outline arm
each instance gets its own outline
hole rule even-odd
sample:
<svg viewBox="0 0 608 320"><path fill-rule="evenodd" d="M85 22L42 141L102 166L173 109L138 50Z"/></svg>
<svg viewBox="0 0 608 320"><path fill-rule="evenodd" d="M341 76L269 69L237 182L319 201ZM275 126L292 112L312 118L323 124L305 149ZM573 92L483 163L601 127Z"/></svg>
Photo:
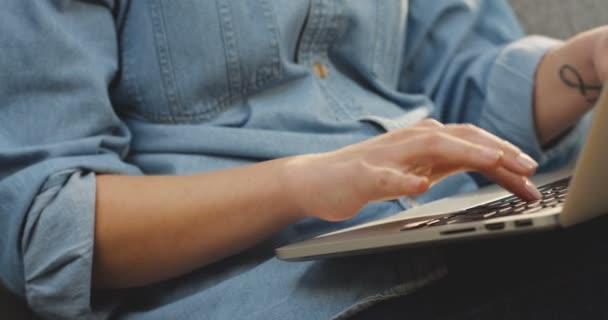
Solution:
<svg viewBox="0 0 608 320"><path fill-rule="evenodd" d="M317 217L328 220L348 219L368 202L423 192L432 183L450 174L467 170L480 170L527 199L537 196L525 177L534 171L535 165L513 147L480 130L464 126L445 126L432 122L393 132L359 144L326 154L302 156L207 174L184 177L138 177L140 170L124 161L131 141L129 130L114 112L107 92L118 69L116 35L112 1L32 1L10 0L0 12L0 41L4 56L0 61L0 123L0 277L15 292L28 299L28 303L39 315L57 318L81 318L90 313L92 282L99 287L125 287L150 283L178 275L244 249L289 223L305 217ZM431 167L423 178L415 174L421 163Z"/></svg>
<svg viewBox="0 0 608 320"><path fill-rule="evenodd" d="M578 90L564 85L559 76L560 68L567 64L575 66L588 85L595 87L598 83L590 70L590 57L579 57L593 52L589 35L572 40L576 45L563 45L561 41L535 36L525 37L507 2L498 1L479 1L472 4L462 1L440 2L441 6L413 2L411 16L421 16L413 21L415 27L411 33L412 44L406 53L406 63L414 65L414 74L408 75L417 81L404 80L401 85L405 92L420 92L431 97L435 105L434 117L446 123L472 123L516 145L539 161L541 169L546 169L569 162L582 141L583 126L572 127L590 105L577 95ZM574 129L563 139L555 140L570 128ZM417 21L431 22L428 26ZM573 81L577 80L570 74L566 74Z"/></svg>
<svg viewBox="0 0 608 320"><path fill-rule="evenodd" d="M175 276L208 264L247 248L289 224L299 220L301 216L292 203L283 184L284 169L287 159L281 159L241 168L188 176L132 176L102 175L97 177L97 188L94 272L94 285L101 287L122 287L141 285Z"/></svg>
<svg viewBox="0 0 608 320"><path fill-rule="evenodd" d="M370 140L332 152L299 156L260 163L255 165L190 176L98 176L97 185L94 284L99 287L125 287L142 285L176 276L243 250L289 224L309 216L334 221L349 218L368 202L396 198L405 194L414 195L426 191L432 183L454 173L469 170L480 171L526 199L539 198L538 191L524 178L535 170L536 164L516 148L485 132L469 126L445 126L433 121L425 121L415 126L379 136ZM423 176L416 174L416 167L421 164L432 169Z"/></svg>
<svg viewBox="0 0 608 320"><path fill-rule="evenodd" d="M543 145L547 145L577 123L582 116L593 106L600 92L602 83L608 80L608 27L600 27L577 36L547 53L539 65L535 82L535 115L537 132L539 139Z"/></svg>
<svg viewBox="0 0 608 320"><path fill-rule="evenodd" d="M0 68L0 280L14 293L25 299L38 316L45 318L86 318L91 310L91 293L90 286L93 251L93 235L95 204L95 176L97 172L134 175L141 174L139 169L123 161L130 144L130 132L114 113L108 94L108 89L118 67L116 55L116 34L111 1L32 1L10 0L3 2L0 12L0 47L2 51Z"/></svg>

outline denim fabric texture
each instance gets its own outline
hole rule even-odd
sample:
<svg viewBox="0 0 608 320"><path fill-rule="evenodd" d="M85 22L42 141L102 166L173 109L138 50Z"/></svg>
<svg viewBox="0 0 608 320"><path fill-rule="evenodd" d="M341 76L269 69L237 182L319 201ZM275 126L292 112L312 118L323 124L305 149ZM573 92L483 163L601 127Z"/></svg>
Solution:
<svg viewBox="0 0 608 320"><path fill-rule="evenodd" d="M308 319L345 318L370 305L395 296L414 292L447 272L441 255L427 248L400 253L297 263L281 262L273 256L274 247L399 212L404 208L397 201L369 204L355 218L338 224L311 219L296 223L249 250L179 278L144 288L106 292L91 291L96 174L189 174L245 165L273 158L332 150L432 117L446 123L473 123L517 144L547 168L569 161L579 147L583 128L579 126L550 150L542 150L536 140L532 107L533 82L536 66L545 52L560 42L543 37L525 37L506 1L427 0L309 0L219 0L211 1L179 0L118 1L106 0L5 0L0 11L0 227L0 280L42 317L61 319L92 319L112 317L130 319ZM415 200L426 202L479 187L468 173L449 178Z"/></svg>

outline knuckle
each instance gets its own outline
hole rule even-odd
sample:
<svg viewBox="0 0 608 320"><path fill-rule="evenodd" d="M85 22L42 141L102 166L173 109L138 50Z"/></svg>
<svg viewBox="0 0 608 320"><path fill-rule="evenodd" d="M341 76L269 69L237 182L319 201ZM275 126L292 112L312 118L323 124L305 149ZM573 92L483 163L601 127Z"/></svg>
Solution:
<svg viewBox="0 0 608 320"><path fill-rule="evenodd" d="M521 153L522 152L520 148L508 141L509 140L500 139L500 148L504 150L508 150L511 151L511 150L517 153Z"/></svg>
<svg viewBox="0 0 608 320"><path fill-rule="evenodd" d="M473 135L476 134L481 134L482 132L482 130L478 127L474 125L468 123L466 124L462 124L461 127L463 132L469 134Z"/></svg>
<svg viewBox="0 0 608 320"><path fill-rule="evenodd" d="M388 140L400 140L405 139L413 134L417 133L419 129L414 126L413 127L409 127L399 128L393 131L384 134L388 137Z"/></svg>
<svg viewBox="0 0 608 320"><path fill-rule="evenodd" d="M423 143L425 148L430 155L435 156L443 149L448 138L446 134L439 132L433 132L424 136L422 143Z"/></svg>
<svg viewBox="0 0 608 320"><path fill-rule="evenodd" d="M428 118L423 120L419 123L429 126L442 127L445 126L440 122L436 120L431 118Z"/></svg>
<svg viewBox="0 0 608 320"><path fill-rule="evenodd" d="M477 163L478 167L481 169L487 170L491 170L500 167L500 161L493 161L489 159L485 158L479 157L475 154L472 154L471 158L471 162L473 163Z"/></svg>
<svg viewBox="0 0 608 320"><path fill-rule="evenodd" d="M431 133L430 133L425 136L424 143L430 148L436 148L443 144L446 139L446 134L445 134L441 132L433 132Z"/></svg>
<svg viewBox="0 0 608 320"><path fill-rule="evenodd" d="M398 128L398 129L384 133L383 132L382 136L390 139L396 137L398 137L404 134L405 133L407 128Z"/></svg>
<svg viewBox="0 0 608 320"><path fill-rule="evenodd" d="M432 132L424 135L423 139L425 144L431 145L439 143L442 140L443 134L439 132Z"/></svg>

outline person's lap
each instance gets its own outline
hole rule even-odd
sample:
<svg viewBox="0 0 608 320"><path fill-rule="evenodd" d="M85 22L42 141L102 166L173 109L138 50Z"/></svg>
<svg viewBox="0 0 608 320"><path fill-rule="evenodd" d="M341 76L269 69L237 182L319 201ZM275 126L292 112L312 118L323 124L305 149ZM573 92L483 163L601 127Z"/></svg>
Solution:
<svg viewBox="0 0 608 320"><path fill-rule="evenodd" d="M608 217L568 230L491 240L475 241L453 244L439 248L448 264L449 275L428 287L409 295L380 303L356 315L353 319L372 319L395 318L420 319L587 319L608 318L608 306L603 302L608 296L608 253L603 250L608 237L603 231L608 227ZM392 252L392 254L412 254L411 250ZM426 250L418 247L415 251L419 253Z"/></svg>
<svg viewBox="0 0 608 320"><path fill-rule="evenodd" d="M403 318L414 319L608 319L608 305L604 304L608 296L608 253L604 249L608 236L604 231L608 226L608 218L603 218L569 230L499 239L455 244L444 247L449 273L447 277L428 287L410 296L405 296L379 304L359 314L355 319Z"/></svg>

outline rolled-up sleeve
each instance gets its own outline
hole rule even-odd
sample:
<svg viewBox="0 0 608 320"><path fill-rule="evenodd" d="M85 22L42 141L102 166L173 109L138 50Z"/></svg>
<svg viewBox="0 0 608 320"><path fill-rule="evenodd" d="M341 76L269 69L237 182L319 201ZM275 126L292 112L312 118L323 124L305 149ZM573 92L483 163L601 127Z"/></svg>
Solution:
<svg viewBox="0 0 608 320"><path fill-rule="evenodd" d="M131 134L115 113L108 93L118 69L116 30L113 14L114 4L109 1L34 1L10 0L3 3L0 12L0 117L0 279L11 290L25 299L38 315L51 318L81 318L91 311L91 271L93 260L96 186L95 177L97 173L140 174L139 169L123 161L128 152Z"/></svg>
<svg viewBox="0 0 608 320"><path fill-rule="evenodd" d="M534 120L534 85L537 66L546 52L562 42L541 36L525 36L507 1L501 0L483 1L458 1L412 2L412 29L408 35L412 44L406 51L406 66L404 74L410 76L402 81L402 91L419 92L431 97L435 104L433 116L446 123L472 123L514 143L540 162L542 170L564 164L572 159L580 146L586 125L579 125L549 148L542 148L538 142Z"/></svg>
<svg viewBox="0 0 608 320"><path fill-rule="evenodd" d="M534 84L537 67L544 54L550 49L560 44L560 41L540 36L529 36L514 42L502 49L491 69L487 84L485 104L478 123L483 128L511 141L522 148L525 152L535 158L544 169L555 164L567 162L573 158L582 140L587 125L580 125L572 130L549 148L544 149L539 143L536 133L533 108L534 102Z"/></svg>

